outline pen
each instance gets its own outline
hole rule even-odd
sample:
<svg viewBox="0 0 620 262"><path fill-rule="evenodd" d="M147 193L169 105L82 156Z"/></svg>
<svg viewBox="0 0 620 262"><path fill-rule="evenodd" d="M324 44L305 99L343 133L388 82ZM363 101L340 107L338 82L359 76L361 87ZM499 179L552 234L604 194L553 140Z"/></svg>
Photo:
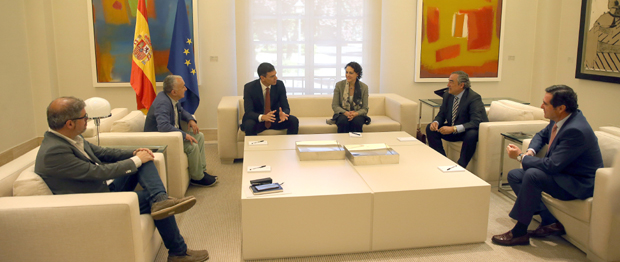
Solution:
<svg viewBox="0 0 620 262"><path fill-rule="evenodd" d="M360 136L360 133L354 132L350 132L355 135Z"/></svg>
<svg viewBox="0 0 620 262"><path fill-rule="evenodd" d="M451 169L456 167L459 165L456 165L452 166L446 169L447 170L451 170Z"/></svg>
<svg viewBox="0 0 620 262"><path fill-rule="evenodd" d="M253 170L262 168L266 167L266 165L262 165L257 167L251 168L248 170Z"/></svg>
<svg viewBox="0 0 620 262"><path fill-rule="evenodd" d="M263 141L265 140L259 140L261 141L255 141L251 143L254 144L265 142Z"/></svg>

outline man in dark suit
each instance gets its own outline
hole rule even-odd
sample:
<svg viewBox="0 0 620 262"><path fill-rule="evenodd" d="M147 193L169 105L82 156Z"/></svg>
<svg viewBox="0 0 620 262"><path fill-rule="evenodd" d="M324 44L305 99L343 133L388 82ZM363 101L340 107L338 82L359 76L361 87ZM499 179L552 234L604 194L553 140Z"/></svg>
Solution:
<svg viewBox="0 0 620 262"><path fill-rule="evenodd" d="M456 71L450 75L448 83L448 91L443 94L443 101L438 114L432 123L427 126L426 132L429 146L445 156L445 153L441 139L449 141L463 141L460 157L457 163L465 169L474 154L476 149L478 138L478 130L480 122L488 122L488 118L480 95L470 89L470 83L468 75L462 71Z"/></svg>
<svg viewBox="0 0 620 262"><path fill-rule="evenodd" d="M244 112L241 129L245 132L246 136L252 136L262 132L267 129L277 129L275 130L287 129L287 134L297 134L299 122L295 116L291 115L286 93L286 89L283 82L278 80L274 66L269 63L263 63L258 66L257 72L260 78L248 83L244 86Z"/></svg>
<svg viewBox="0 0 620 262"><path fill-rule="evenodd" d="M188 159L188 165L190 180L191 184L199 186L214 186L218 181L217 176L213 176L207 173L206 168L206 157L204 149L204 135L198 129L197 122L193 116L182 107L178 101L184 97L186 89L184 81L182 77L177 75L168 75L163 82L163 91L158 94L152 104L147 114L144 129L145 132L180 132L184 140L184 151ZM188 123L188 127L191 132L187 133L180 128L180 121L184 121Z"/></svg>
<svg viewBox="0 0 620 262"><path fill-rule="evenodd" d="M593 196L595 171L604 166L597 138L582 112L578 110L577 95L570 87L563 85L555 85L547 88L541 107L544 111L545 117L551 120L548 126L534 136L526 153L522 153L519 147L509 144L506 149L509 157L521 162L523 169L516 169L509 171L508 180L517 197L509 216L518 221L513 229L503 234L492 236L492 242L501 245L529 245L529 237L542 237L565 234L564 226L550 213L541 200L541 193L545 192L557 199L564 200L585 199ZM539 214L542 220L537 230L529 231L527 229L534 214ZM549 145L546 155L541 158L535 157L536 152L540 151L545 144Z"/></svg>
<svg viewBox="0 0 620 262"><path fill-rule="evenodd" d="M46 132L36 158L35 167L35 172L41 176L54 194L94 193L107 192L133 191L138 183L145 189L136 193L139 201L140 213L145 214L150 213L166 247L169 251L168 261L205 261L210 257L205 249L196 251L188 249L180 233L173 215L188 210L195 204L196 200L193 196L177 199L168 196L157 170L153 162L153 154L149 149L140 148L133 151L99 147L91 144L80 135L86 130L88 116L85 110L85 104L82 100L72 97L62 97L53 101L47 108L47 114L48 124L51 130ZM114 179L110 184L105 182Z"/></svg>

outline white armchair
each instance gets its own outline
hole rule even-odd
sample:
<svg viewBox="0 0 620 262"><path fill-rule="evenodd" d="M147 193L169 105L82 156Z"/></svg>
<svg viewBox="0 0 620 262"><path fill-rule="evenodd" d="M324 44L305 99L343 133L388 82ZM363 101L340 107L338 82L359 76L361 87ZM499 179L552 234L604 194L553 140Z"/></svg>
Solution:
<svg viewBox="0 0 620 262"><path fill-rule="evenodd" d="M139 262L154 261L162 241L150 214L140 215L137 195L133 192L52 195L42 179L32 171L38 147L22 156L0 167L0 229L0 253L2 253L2 261L134 261ZM165 162L162 154L156 153L155 164L163 180L165 179ZM41 189L40 182L47 190L47 195L36 195ZM12 196L19 191L22 195L32 191L35 196ZM15 183L16 191L12 190Z"/></svg>
<svg viewBox="0 0 620 262"><path fill-rule="evenodd" d="M550 211L565 227L567 233L563 237L586 253L589 259L595 261L620 261L620 214L620 153L620 128L614 127L600 127L601 131L595 131L603 158L604 167L597 170L595 178L594 197L583 200L562 201L554 198L543 192L543 201ZM531 139L523 142L523 150L528 149ZM536 156L545 156L546 147Z"/></svg>

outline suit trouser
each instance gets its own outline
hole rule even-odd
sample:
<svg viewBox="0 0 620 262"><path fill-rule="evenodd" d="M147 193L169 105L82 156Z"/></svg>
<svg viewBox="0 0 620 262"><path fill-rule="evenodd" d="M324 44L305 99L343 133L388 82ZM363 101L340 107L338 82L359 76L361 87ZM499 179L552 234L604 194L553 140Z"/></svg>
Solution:
<svg viewBox="0 0 620 262"><path fill-rule="evenodd" d="M549 175L539 169L533 168L528 168L527 170L519 169L511 170L508 174L508 182L515 193L517 198L509 216L523 224L529 225L532 219L535 214L540 214L542 219L541 223L544 225L558 221L548 210L542 201L542 192L546 192L554 198L566 201L577 199L558 185L551 175Z"/></svg>
<svg viewBox="0 0 620 262"><path fill-rule="evenodd" d="M270 129L280 130L287 129L287 134L298 134L299 121L298 118L292 115L289 115L288 120L278 123L277 121L272 123ZM260 122L256 119L246 119L242 124L244 128L245 136L253 136L266 130L265 122Z"/></svg>
<svg viewBox="0 0 620 262"><path fill-rule="evenodd" d="M137 193L140 207L140 214L150 214L154 197L162 193L166 193L165 189L154 163L151 161L142 164L137 173L115 179L109 186L111 192L119 192L134 191L138 182L145 189L141 191L135 191ZM176 255L185 254L187 247L181 235L174 216L169 217L161 220L154 220L154 223L160 234L165 245L168 250L169 254Z"/></svg>
<svg viewBox="0 0 620 262"><path fill-rule="evenodd" d="M464 132L456 134L452 134L444 135L437 131L430 131L430 123L426 129L426 133L428 141L429 146L441 154L446 156L441 139L452 142L459 141L463 141L459 159L457 163L462 167L466 168L474 154L477 146L478 138L478 129L469 129ZM441 126L437 127L441 129Z"/></svg>
<svg viewBox="0 0 620 262"><path fill-rule="evenodd" d="M362 132L363 126L365 122L365 117L359 115L355 117L350 121L347 119L349 118L342 114L339 114L336 120L336 124L338 128L338 133L358 132Z"/></svg>
<svg viewBox="0 0 620 262"><path fill-rule="evenodd" d="M189 174L190 178L194 180L200 180L204 177L204 173L206 170L206 157L204 149L204 137L203 133L199 132L195 135L191 130L186 134L188 134L197 140L197 143L192 143L188 141L184 141L184 151L187 156L188 160L188 164Z"/></svg>

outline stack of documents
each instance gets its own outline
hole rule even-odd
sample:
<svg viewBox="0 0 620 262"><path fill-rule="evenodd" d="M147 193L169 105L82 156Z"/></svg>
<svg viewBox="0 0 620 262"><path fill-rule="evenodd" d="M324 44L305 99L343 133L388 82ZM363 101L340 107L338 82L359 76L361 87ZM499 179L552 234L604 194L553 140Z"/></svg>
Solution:
<svg viewBox="0 0 620 262"><path fill-rule="evenodd" d="M377 144L367 144L345 145L346 157L355 165L365 165L388 164L399 164L399 154L385 143L381 143Z"/></svg>
<svg viewBox="0 0 620 262"><path fill-rule="evenodd" d="M345 153L343 147L335 140L328 140L326 141L300 141L296 142L296 150L300 161L325 160L337 160L345 158Z"/></svg>

